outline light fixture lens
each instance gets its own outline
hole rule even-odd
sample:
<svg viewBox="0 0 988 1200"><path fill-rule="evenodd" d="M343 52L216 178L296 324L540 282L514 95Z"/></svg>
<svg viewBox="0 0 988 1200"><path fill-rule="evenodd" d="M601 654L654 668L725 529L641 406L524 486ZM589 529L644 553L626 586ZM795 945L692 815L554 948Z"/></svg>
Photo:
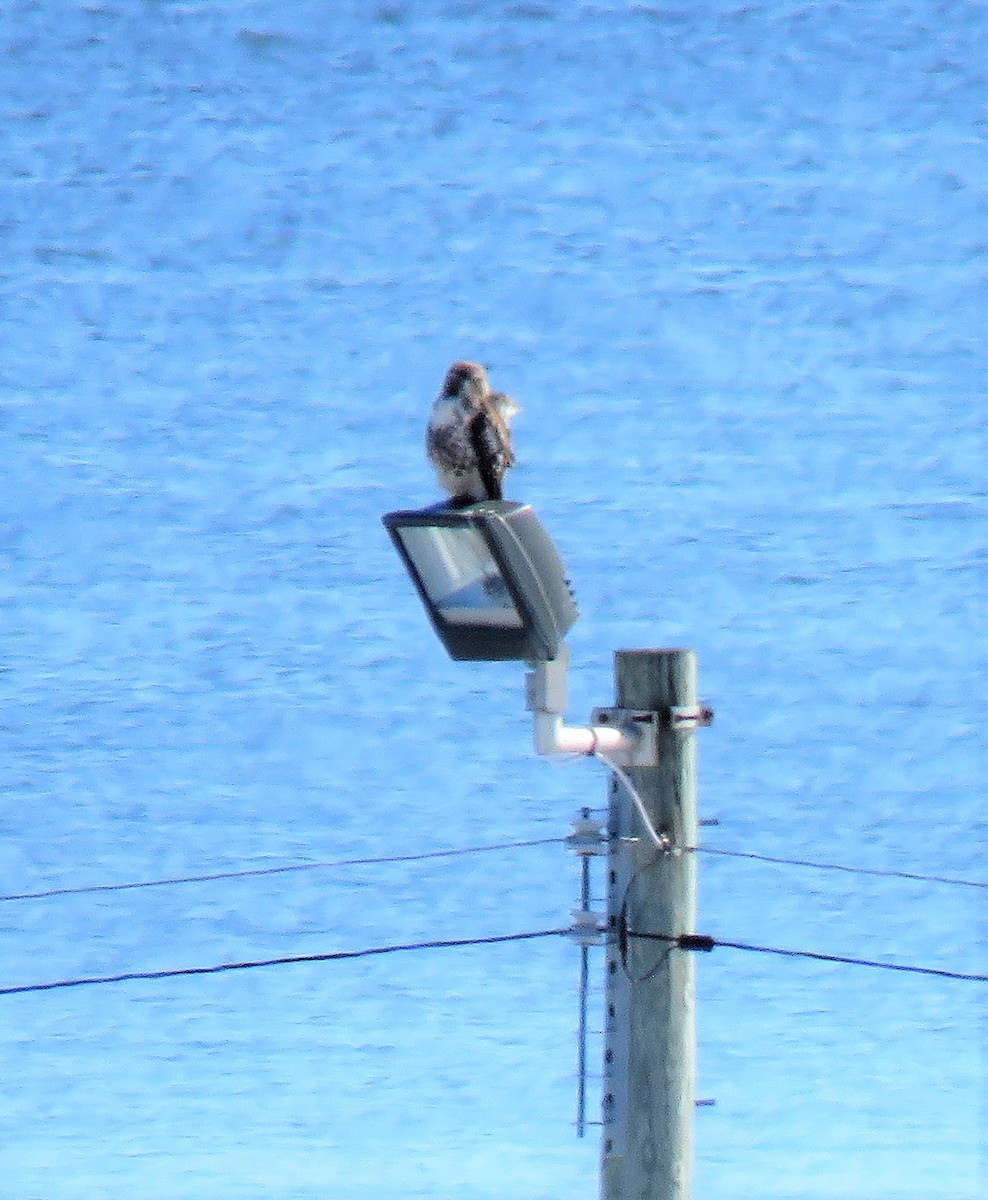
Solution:
<svg viewBox="0 0 988 1200"><path fill-rule="evenodd" d="M451 527L419 525L403 527L396 532L424 588L440 617L450 624L521 630L523 621L500 570L485 540L477 529L463 526Z"/></svg>

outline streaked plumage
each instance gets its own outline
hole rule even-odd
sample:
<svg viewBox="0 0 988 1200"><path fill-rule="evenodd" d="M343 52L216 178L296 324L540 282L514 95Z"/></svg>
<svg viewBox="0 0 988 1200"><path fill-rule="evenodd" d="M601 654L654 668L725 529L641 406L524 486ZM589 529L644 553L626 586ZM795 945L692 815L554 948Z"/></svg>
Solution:
<svg viewBox="0 0 988 1200"><path fill-rule="evenodd" d="M505 473L514 462L509 423L519 408L512 398L504 393L492 391L484 368L475 363L458 360L449 368L441 390L432 407L427 434L427 452L440 484L458 505L482 500L503 498L502 486Z"/></svg>

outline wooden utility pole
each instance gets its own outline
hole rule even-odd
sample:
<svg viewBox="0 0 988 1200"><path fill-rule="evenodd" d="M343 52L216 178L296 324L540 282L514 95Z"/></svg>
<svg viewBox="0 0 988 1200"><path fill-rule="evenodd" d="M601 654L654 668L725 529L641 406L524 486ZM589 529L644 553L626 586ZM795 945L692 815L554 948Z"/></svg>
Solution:
<svg viewBox="0 0 988 1200"><path fill-rule="evenodd" d="M692 1173L696 1062L694 956L663 938L695 931L696 899L695 854L683 849L697 845L697 821L694 728L710 719L697 705L695 653L678 650L619 651L615 658L617 707L637 712L637 720L657 723L657 766L628 768L610 778L608 882L608 925L601 1200L689 1200ZM649 819L647 824L625 782L632 784ZM641 933L659 935L659 939L634 936Z"/></svg>

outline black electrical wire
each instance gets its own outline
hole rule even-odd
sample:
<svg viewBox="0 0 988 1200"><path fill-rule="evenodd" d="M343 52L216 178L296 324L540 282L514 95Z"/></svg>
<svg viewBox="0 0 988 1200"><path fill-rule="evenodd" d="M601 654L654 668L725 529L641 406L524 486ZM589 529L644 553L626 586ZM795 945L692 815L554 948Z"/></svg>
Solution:
<svg viewBox="0 0 988 1200"><path fill-rule="evenodd" d="M323 861L257 868L130 882L65 887L29 892L0 895L0 901L21 901L87 894L94 894L186 884L191 884L347 867L412 862L563 843L564 837L546 838L431 851L411 854Z"/></svg>
<svg viewBox="0 0 988 1200"><path fill-rule="evenodd" d="M899 871L888 869L855 867L845 865L779 857L744 851L736 851L703 846L688 846L681 849L685 852L704 853L781 865L845 872L849 874L901 879L983 889L988 890L988 882L938 875ZM594 755L608 766L614 775L622 784L635 806L646 832L661 854L675 850L656 831L641 797L627 773L600 751L595 749Z"/></svg>
<svg viewBox="0 0 988 1200"><path fill-rule="evenodd" d="M330 869L423 861L565 843L566 837L550 837L407 854L298 863L128 882L74 886L0 895L0 902L22 901L224 881ZM941 875L863 867L761 854L707 846L687 847L690 852L789 866L884 878L896 878L912 881L988 890L988 882Z"/></svg>
<svg viewBox="0 0 988 1200"><path fill-rule="evenodd" d="M320 963L385 955L400 952L478 946L524 941L565 935L570 931L565 928L481 937L425 941L319 954L290 956L203 966L147 971L135 971L97 977L86 977L4 987L0 987L0 996L38 992L87 986L106 985L131 981L151 981L188 976L207 975L265 967L309 963Z"/></svg>
<svg viewBox="0 0 988 1200"><path fill-rule="evenodd" d="M401 952L481 946L565 936L573 932L568 927L519 933L470 938L431 940L319 954L287 956L202 966L145 971L134 971L95 977L83 977L37 983L0 987L0 996L136 981L153 981L179 977L208 975L273 966L328 962L371 957ZM691 934L673 935L627 930L623 937L657 941L688 951L710 951L717 947L760 953L937 977L961 981L988 982L988 974L978 974L807 951L757 945L749 943L721 940L705 935Z"/></svg>
<svg viewBox="0 0 988 1200"><path fill-rule="evenodd" d="M676 936L638 931L627 931L626 937L664 942L685 950L708 952L717 947L795 958L808 959L846 965L850 965L972 982L988 982L988 974L966 973L937 968L918 966L815 952L763 946L748 943L720 940L705 935L685 934Z"/></svg>
<svg viewBox="0 0 988 1200"><path fill-rule="evenodd" d="M988 882L941 875L916 873L889 869L858 867L832 863L765 855L758 853L732 850L706 846L696 846L688 848L694 852L772 864L841 872L856 875L898 879L988 890Z"/></svg>

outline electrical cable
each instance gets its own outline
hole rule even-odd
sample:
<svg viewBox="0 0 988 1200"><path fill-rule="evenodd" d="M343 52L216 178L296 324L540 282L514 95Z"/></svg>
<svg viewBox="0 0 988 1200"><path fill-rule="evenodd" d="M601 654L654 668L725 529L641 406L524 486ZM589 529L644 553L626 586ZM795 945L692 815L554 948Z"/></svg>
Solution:
<svg viewBox="0 0 988 1200"><path fill-rule="evenodd" d="M624 930L622 936L662 941L690 950L710 951L716 946L754 952L932 976L963 981L988 982L988 975L906 965L805 951L759 946L748 943L719 941L705 935L685 934L677 937ZM805 860L790 860L742 852L722 851L712 848L707 852L732 857L747 858L786 865L841 870L851 873L896 877L965 886L986 887L982 883L939 876L923 876L918 874L816 863ZM633 801L640 818L653 843L663 854L675 849L656 832L643 801L626 772L596 748L593 755L604 762L620 781ZM685 849L691 852L705 851L704 847L691 846Z"/></svg>
<svg viewBox="0 0 988 1200"><path fill-rule="evenodd" d="M0 987L0 996L4 996L87 986L106 985L130 981L152 981L186 976L205 975L274 966L309 963L320 963L385 955L400 952L435 949L457 948L525 941L569 934L569 929L553 929L473 938L446 939L309 955L288 956L205 966L146 971L134 971L98 977L84 977L39 983Z"/></svg>
<svg viewBox="0 0 988 1200"><path fill-rule="evenodd" d="M608 767L621 782L634 804L640 819L649 837L658 851L664 854L671 848L667 839L663 839L656 831L641 797L627 773L601 750L595 747L592 754Z"/></svg>
<svg viewBox="0 0 988 1200"><path fill-rule="evenodd" d="M332 860L293 864L108 884L83 885L0 895L0 903L213 882L339 868L421 861L565 843L566 838L550 837L400 855ZM935 874L850 866L850 865L789 858L701 845L685 848L690 852L766 863L876 877L988 890L988 882ZM657 834L626 772L599 751L594 754L619 778L633 800L650 839L657 848L666 851L672 848Z"/></svg>
<svg viewBox="0 0 988 1200"><path fill-rule="evenodd" d="M763 854L704 846L688 847L689 851L719 856L751 860L772 864L841 872L850 874L889 878L895 878L919 882L926 882L988 890L988 882L938 875L886 869L857 867L838 864L771 856Z"/></svg>
<svg viewBox="0 0 988 1200"><path fill-rule="evenodd" d="M972 982L988 982L988 974L966 973L937 968L910 965L806 951L756 945L748 943L720 940L705 935L685 934L676 936L638 931L627 931L626 937L664 942L685 950L708 952L719 947L786 957L808 959L846 965L850 965Z"/></svg>
<svg viewBox="0 0 988 1200"><path fill-rule="evenodd" d="M684 848L686 852L700 853L763 862L769 864L834 871L857 875L898 879L988 890L988 882L941 875L876 868L868 868L773 856L763 854L704 846L690 846ZM656 831L641 797L627 773L600 750L596 749L592 753L609 768L622 783L633 802L646 831L656 848L665 853L675 849L667 840L662 838Z"/></svg>
<svg viewBox="0 0 988 1200"><path fill-rule="evenodd" d="M563 843L565 838L555 837L433 851L412 854L335 860L246 869L143 881L55 888L41 891L0 895L0 902L29 900L199 883L301 872L311 870L411 862Z"/></svg>
<svg viewBox="0 0 988 1200"><path fill-rule="evenodd" d="M36 892L0 895L0 902L119 891L291 873L319 869L412 862L564 843L566 838L553 837L407 854L303 863L122 883L59 888ZM472 946L569 934L571 930L561 929L481 938L430 941L316 955L292 956L199 967L122 973L0 988L0 996L139 980L154 980L191 975L202 975L269 966L333 961L414 950ZM663 941L682 949L708 951L717 946L753 952L977 982L988 982L988 975L954 971L719 940L696 934L671 935L626 931L623 936ZM684 850L773 864L986 889L988 883L952 877L872 868L864 868L701 846L688 846ZM633 802L644 829L657 850L664 854L676 849L654 827L642 798L627 773L598 748L592 752L618 779Z"/></svg>

